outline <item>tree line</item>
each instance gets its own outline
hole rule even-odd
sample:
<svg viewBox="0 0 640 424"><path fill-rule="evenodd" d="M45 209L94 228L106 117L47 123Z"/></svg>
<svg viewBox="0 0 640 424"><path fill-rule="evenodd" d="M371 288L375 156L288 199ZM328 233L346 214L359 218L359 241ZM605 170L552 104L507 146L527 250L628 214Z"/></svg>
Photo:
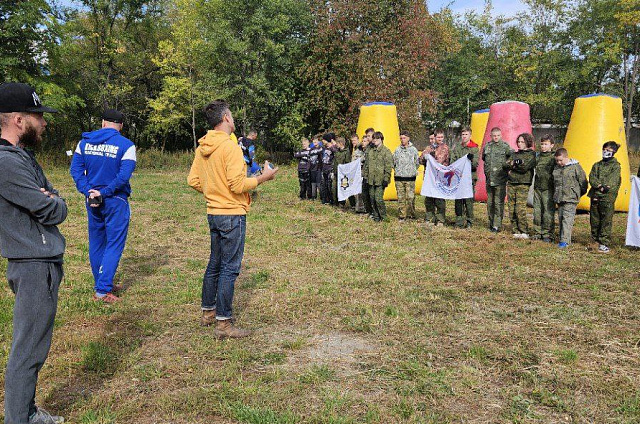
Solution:
<svg viewBox="0 0 640 424"><path fill-rule="evenodd" d="M639 118L640 106L637 96L640 77L640 0L525 0L526 10L511 17L504 16L487 0L485 11L456 14L447 8L431 12L428 2L417 0L234 0L75 0L72 7L57 0L18 0L0 3L0 80L32 83L47 103L63 111L49 119L48 148L71 148L82 133L96 128L103 107L119 108L128 116L127 135L141 148L176 151L192 148L206 129L201 109L209 100L223 98L231 102L239 135L254 127L267 150L291 151L303 136L326 130L346 133L355 130L360 104L369 101L392 101L398 106L400 125L420 137L429 129L449 126L452 121L468 123L472 111L509 98L530 103L534 121L563 125L568 122L575 97L600 91L622 97L628 126Z"/></svg>

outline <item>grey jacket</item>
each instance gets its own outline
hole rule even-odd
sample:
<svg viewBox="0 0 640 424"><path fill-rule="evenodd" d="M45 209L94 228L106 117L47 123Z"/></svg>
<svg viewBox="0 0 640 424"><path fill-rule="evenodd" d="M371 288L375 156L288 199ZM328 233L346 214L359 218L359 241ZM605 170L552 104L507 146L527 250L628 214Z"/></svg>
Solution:
<svg viewBox="0 0 640 424"><path fill-rule="evenodd" d="M67 207L65 201L59 197L35 160L24 150L17 147L0 145L0 254L7 259L38 260L50 260L61 256L65 249L65 240L56 226L64 221L67 215ZM42 193L41 188L57 195L52 198Z"/></svg>

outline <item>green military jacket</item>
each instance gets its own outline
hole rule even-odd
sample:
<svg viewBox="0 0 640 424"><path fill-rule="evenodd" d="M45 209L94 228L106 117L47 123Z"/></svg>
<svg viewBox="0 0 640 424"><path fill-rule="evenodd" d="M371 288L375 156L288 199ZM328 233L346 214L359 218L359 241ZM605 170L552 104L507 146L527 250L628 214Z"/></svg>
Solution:
<svg viewBox="0 0 640 424"><path fill-rule="evenodd" d="M556 166L553 172L554 182L554 202L559 204L562 203L578 203L580 199L587 191L587 179L584 171L578 161L571 159L567 165L563 166Z"/></svg>
<svg viewBox="0 0 640 424"><path fill-rule="evenodd" d="M549 152L540 152L536 154L535 177L534 188L537 190L553 190L553 171L555 167L555 154L554 150Z"/></svg>
<svg viewBox="0 0 640 424"><path fill-rule="evenodd" d="M463 157L468 155L470 152L473 156L472 163L472 177L474 184L477 179L477 168L479 160L479 148L477 144L472 140L465 146L463 146L462 143L458 143L454 146L450 156L450 163L452 163Z"/></svg>
<svg viewBox="0 0 640 424"><path fill-rule="evenodd" d="M333 171L337 176L338 165L343 164L349 163L351 160L351 150L346 148L342 150L337 150L334 154Z"/></svg>
<svg viewBox="0 0 640 424"><path fill-rule="evenodd" d="M613 203L617 197L621 182L621 164L614 158L612 158L608 161L600 161L594 164L589 175L589 183L591 187L588 194L589 198L596 198L604 202L609 202ZM608 186L610 190L606 193L603 193L595 188L599 186L599 185Z"/></svg>
<svg viewBox="0 0 640 424"><path fill-rule="evenodd" d="M530 185L533 179L534 170L536 162L536 156L534 150L520 150L512 154L512 163L508 178L509 185ZM522 164L516 165L513 163L518 159L522 160Z"/></svg>
<svg viewBox="0 0 640 424"><path fill-rule="evenodd" d="M391 179L391 172L393 168L393 157L391 151L383 143L379 146L375 147L370 147L367 149L365 162L363 170L363 178L367 181L369 185L388 185Z"/></svg>
<svg viewBox="0 0 640 424"><path fill-rule="evenodd" d="M497 142L490 141L485 144L482 155L484 163L484 171L486 179L486 183L490 186L498 186L506 184L508 176L508 171L510 167L510 160L512 153L510 146L501 139Z"/></svg>

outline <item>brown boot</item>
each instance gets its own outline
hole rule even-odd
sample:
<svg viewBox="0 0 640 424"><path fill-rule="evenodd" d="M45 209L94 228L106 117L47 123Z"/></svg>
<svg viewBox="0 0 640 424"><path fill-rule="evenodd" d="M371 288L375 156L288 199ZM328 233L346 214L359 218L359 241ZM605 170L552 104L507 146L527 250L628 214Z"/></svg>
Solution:
<svg viewBox="0 0 640 424"><path fill-rule="evenodd" d="M249 336L252 332L249 330L241 329L235 326L230 318L226 320L217 320L216 325L214 332L215 337L220 339L229 338L240 338Z"/></svg>
<svg viewBox="0 0 640 424"><path fill-rule="evenodd" d="M201 325L204 326L209 326L215 323L216 319L215 320L216 315L216 311L215 309L213 310L203 310L202 312Z"/></svg>

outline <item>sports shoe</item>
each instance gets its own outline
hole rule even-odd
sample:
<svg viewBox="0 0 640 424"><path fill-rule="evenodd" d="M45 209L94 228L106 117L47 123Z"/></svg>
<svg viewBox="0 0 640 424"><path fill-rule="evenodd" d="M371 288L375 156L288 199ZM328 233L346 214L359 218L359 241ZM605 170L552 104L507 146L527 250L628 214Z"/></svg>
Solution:
<svg viewBox="0 0 640 424"><path fill-rule="evenodd" d="M564 242L560 242L558 245L559 248L566 248L568 247L568 243Z"/></svg>
<svg viewBox="0 0 640 424"><path fill-rule="evenodd" d="M606 245L600 244L598 250L599 253L609 253L610 251L610 250Z"/></svg>
<svg viewBox="0 0 640 424"><path fill-rule="evenodd" d="M490 231L494 233L498 233L499 231L500 230L496 227L492 227L491 226Z"/></svg>
<svg viewBox="0 0 640 424"><path fill-rule="evenodd" d="M436 227L444 227L445 225L444 223L440 222L439 221L436 225Z"/></svg>
<svg viewBox="0 0 640 424"><path fill-rule="evenodd" d="M542 236L538 234L536 234L530 237L533 240L541 240L542 238Z"/></svg>
<svg viewBox="0 0 640 424"><path fill-rule="evenodd" d="M97 294L94 294L93 299L94 301L98 301L109 304L112 304L120 301L121 299L113 294L114 293L108 293L101 297L97 296Z"/></svg>
<svg viewBox="0 0 640 424"><path fill-rule="evenodd" d="M518 239L522 238L522 234L520 233L513 233L513 238Z"/></svg>
<svg viewBox="0 0 640 424"><path fill-rule="evenodd" d="M526 233L521 233L520 236L521 240L522 239L528 240L530 238L528 234Z"/></svg>
<svg viewBox="0 0 640 424"><path fill-rule="evenodd" d="M41 408L37 408L36 412L29 417L28 424L60 424L64 423L64 418L60 416L53 416L43 409Z"/></svg>

